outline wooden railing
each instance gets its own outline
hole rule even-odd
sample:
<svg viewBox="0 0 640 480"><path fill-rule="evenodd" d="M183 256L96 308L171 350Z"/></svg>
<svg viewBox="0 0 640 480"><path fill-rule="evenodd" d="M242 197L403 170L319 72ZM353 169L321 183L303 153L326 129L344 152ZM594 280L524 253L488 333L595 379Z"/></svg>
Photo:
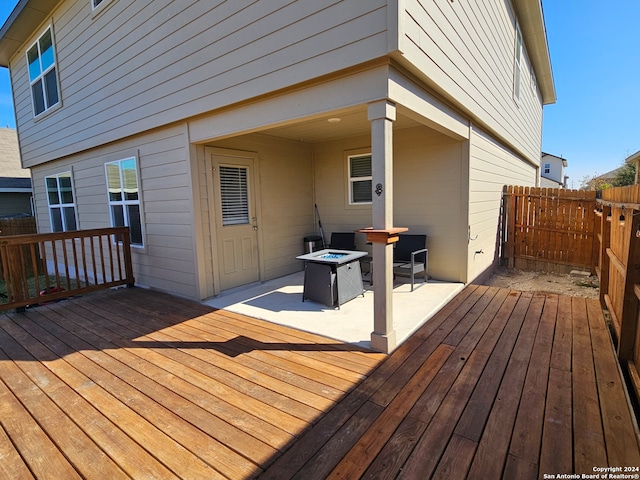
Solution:
<svg viewBox="0 0 640 480"><path fill-rule="evenodd" d="M131 257L129 229L125 227L99 229L56 233L21 235L0 237L0 309L18 309L79 294L121 285L133 286L134 281Z"/></svg>
<svg viewBox="0 0 640 480"><path fill-rule="evenodd" d="M583 269L594 273L597 251L594 247L594 211L596 192L590 191L514 186L505 186L503 190L502 249L502 258L505 265L523 270L567 273L574 269Z"/></svg>
<svg viewBox="0 0 640 480"><path fill-rule="evenodd" d="M599 245L599 255L597 271L600 282L600 298L602 306L610 313L612 334L617 345L617 352L620 363L629 376L636 398L640 400L640 375L638 369L640 365L640 191L640 184L628 187L620 187L603 190L596 204L598 219L596 223L596 234Z"/></svg>

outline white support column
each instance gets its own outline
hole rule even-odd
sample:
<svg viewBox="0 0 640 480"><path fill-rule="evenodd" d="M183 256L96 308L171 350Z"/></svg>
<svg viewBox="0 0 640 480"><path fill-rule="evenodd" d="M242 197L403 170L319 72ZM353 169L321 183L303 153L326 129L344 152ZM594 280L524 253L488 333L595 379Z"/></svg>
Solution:
<svg viewBox="0 0 640 480"><path fill-rule="evenodd" d="M393 228L393 148L392 127L396 117L396 105L386 100L368 104L368 118L371 123L372 145L372 222L374 230L389 230ZM392 299L393 279L393 243L373 242L372 250L374 266L373 273L374 297L374 330L371 335L371 348L387 353L392 351L397 345L396 334L393 318L393 303Z"/></svg>

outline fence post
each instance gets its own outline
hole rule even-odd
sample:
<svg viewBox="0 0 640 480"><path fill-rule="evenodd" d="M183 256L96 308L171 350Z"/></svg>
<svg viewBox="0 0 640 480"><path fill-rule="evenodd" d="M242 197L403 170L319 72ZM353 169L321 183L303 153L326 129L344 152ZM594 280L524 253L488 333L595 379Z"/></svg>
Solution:
<svg viewBox="0 0 640 480"><path fill-rule="evenodd" d="M635 234L639 227L640 223L640 217L637 215L631 215L632 219L632 225L630 230L629 249L626 270L622 311L619 318L620 324L620 333L618 341L618 357L622 363L633 359L634 347L636 339L636 332L638 317L638 299L635 292L635 286L640 284L640 239L636 238Z"/></svg>
<svg viewBox="0 0 640 480"><path fill-rule="evenodd" d="M611 214L611 206L603 206L602 215L600 216L601 228L601 238L599 256L600 261L599 296L601 306L604 310L608 308L605 298L609 291L610 262L610 258L607 251L611 244L611 223L605 219Z"/></svg>
<svg viewBox="0 0 640 480"><path fill-rule="evenodd" d="M514 268L514 252L515 246L514 242L515 230L515 224L516 208L515 210L516 197L513 186L505 186L503 190L504 200L504 224L506 232L506 240L503 245L503 250L507 265L510 268Z"/></svg>

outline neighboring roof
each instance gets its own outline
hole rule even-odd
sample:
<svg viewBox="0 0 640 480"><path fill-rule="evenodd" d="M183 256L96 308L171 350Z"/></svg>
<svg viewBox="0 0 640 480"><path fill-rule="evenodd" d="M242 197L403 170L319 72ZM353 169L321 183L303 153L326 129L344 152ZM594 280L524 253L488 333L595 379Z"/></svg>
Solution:
<svg viewBox="0 0 640 480"><path fill-rule="evenodd" d="M636 161L640 160L640 150L635 153L631 155L625 159L625 163L638 162Z"/></svg>
<svg viewBox="0 0 640 480"><path fill-rule="evenodd" d="M0 128L0 178L25 178L30 179L31 175L29 169L22 168L20 154L19 150L17 133L15 129L5 128Z"/></svg>
<svg viewBox="0 0 640 480"><path fill-rule="evenodd" d="M529 57L536 73L537 84L541 92L543 105L557 102L543 12L541 0L512 0L520 22L520 26ZM26 40L34 33L36 29L52 12L61 0L20 0L0 31L0 66L8 68L10 59Z"/></svg>
<svg viewBox="0 0 640 480"><path fill-rule="evenodd" d="M616 178L618 174L622 171L624 167L622 166L610 171L596 177L594 177L594 179L599 180L612 180Z"/></svg>
<svg viewBox="0 0 640 480"><path fill-rule="evenodd" d="M32 188L30 170L22 168L18 144L18 137L15 129L5 128L0 128L0 193L26 193L31 192Z"/></svg>
<svg viewBox="0 0 640 480"><path fill-rule="evenodd" d="M31 180L30 178L10 178L0 177L0 193L4 190L19 191L31 191L32 187Z"/></svg>

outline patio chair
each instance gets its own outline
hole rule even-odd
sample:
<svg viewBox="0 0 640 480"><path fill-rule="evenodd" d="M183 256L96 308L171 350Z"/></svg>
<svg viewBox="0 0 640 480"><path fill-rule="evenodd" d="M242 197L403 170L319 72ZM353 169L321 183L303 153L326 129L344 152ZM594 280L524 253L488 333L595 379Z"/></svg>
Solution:
<svg viewBox="0 0 640 480"><path fill-rule="evenodd" d="M400 234L399 239L395 244L393 259L393 271L394 277L397 275L410 276L411 280L411 292L414 289L415 275L422 273L426 284L428 277L428 250L426 246L427 235L417 234Z"/></svg>
<svg viewBox="0 0 640 480"><path fill-rule="evenodd" d="M349 250L353 251L356 249L355 244L355 232L333 232L331 235L331 242L328 248L343 250Z"/></svg>

